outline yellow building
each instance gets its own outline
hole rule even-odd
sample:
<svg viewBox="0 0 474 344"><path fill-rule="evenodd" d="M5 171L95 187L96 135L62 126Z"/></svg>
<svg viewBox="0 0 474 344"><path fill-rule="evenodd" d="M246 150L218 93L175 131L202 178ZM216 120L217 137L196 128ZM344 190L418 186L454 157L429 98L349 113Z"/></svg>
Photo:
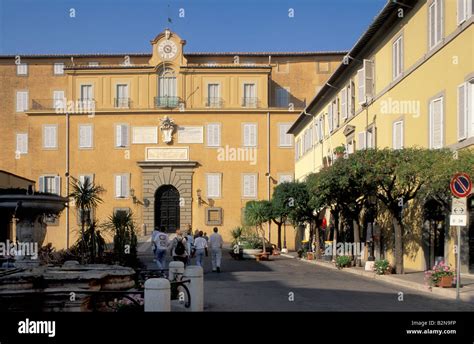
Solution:
<svg viewBox="0 0 474 344"><path fill-rule="evenodd" d="M471 0L440 0L418 1L405 0L394 2L388 2L343 60L326 84L309 104L293 125L289 132L295 135L295 178L302 181L310 172L316 172L335 158L335 147L343 145L349 154L359 149L387 147L397 149L416 146L435 149L447 146L453 150L473 147L474 141L474 47L473 5ZM420 220L417 249L404 257L406 269L422 270L432 265L437 257L443 258L454 266L454 230L444 221L439 221L428 229ZM463 231L462 272L474 271L474 196L469 200L470 212L470 226Z"/></svg>
<svg viewBox="0 0 474 344"><path fill-rule="evenodd" d="M209 232L214 225L220 228L225 240L231 240L230 231L241 224L241 210L247 201L253 199L268 199L276 183L294 178L293 141L287 131L300 111L321 87L340 62L345 52L262 53L184 53L185 42L176 33L166 30L151 41L152 53L139 54L51 55L0 56L0 94L2 101L0 108L2 147L0 151L0 168L36 180L39 190L65 195L70 191L70 176L82 180L89 178L107 190L95 217L102 222L115 211L132 210L142 233L150 233L155 226L165 226L169 231L189 226ZM72 204L59 219L49 224L46 240L58 248L73 244L77 238L79 214ZM272 228L272 240L277 239Z"/></svg>

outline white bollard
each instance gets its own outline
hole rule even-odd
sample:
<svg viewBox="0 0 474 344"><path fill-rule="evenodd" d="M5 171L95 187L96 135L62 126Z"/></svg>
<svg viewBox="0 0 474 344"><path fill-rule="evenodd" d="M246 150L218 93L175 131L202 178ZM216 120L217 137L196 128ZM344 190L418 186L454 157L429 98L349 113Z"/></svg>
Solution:
<svg viewBox="0 0 474 344"><path fill-rule="evenodd" d="M162 278L152 278L145 281L144 304L144 308L145 312L170 312L171 308L171 298L170 283L168 279Z"/></svg>
<svg viewBox="0 0 474 344"><path fill-rule="evenodd" d="M188 266L185 270L183 280L190 280L190 282L186 284L190 292L191 299L191 303L190 310L193 311L203 311L204 301L204 290L203 275L203 271L202 267L198 266Z"/></svg>
<svg viewBox="0 0 474 344"><path fill-rule="evenodd" d="M174 280L174 278L176 274L180 274L183 275L184 271L184 263L180 261L173 261L169 263L169 273L168 278L170 281Z"/></svg>

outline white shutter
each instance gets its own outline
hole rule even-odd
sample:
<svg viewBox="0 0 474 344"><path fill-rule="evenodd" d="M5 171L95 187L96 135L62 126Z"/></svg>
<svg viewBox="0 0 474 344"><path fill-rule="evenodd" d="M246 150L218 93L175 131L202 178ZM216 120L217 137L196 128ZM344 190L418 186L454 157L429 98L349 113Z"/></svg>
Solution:
<svg viewBox="0 0 474 344"><path fill-rule="evenodd" d="M41 192L45 192L45 178L44 176L40 176L39 179L39 191Z"/></svg>
<svg viewBox="0 0 474 344"><path fill-rule="evenodd" d="M342 117L344 120L347 119L348 116L347 101L348 87L344 87L341 92L341 109Z"/></svg>
<svg viewBox="0 0 474 344"><path fill-rule="evenodd" d="M436 0L436 43L440 42L442 38L443 20L443 1L441 0Z"/></svg>
<svg viewBox="0 0 474 344"><path fill-rule="evenodd" d="M319 119L319 140L322 141L324 137L324 131L325 133L324 128L325 130L324 125L324 119L322 115Z"/></svg>
<svg viewBox="0 0 474 344"><path fill-rule="evenodd" d="M253 174L247 174L243 176L243 195L244 197L255 198L257 195L257 189L256 191L257 185L257 175Z"/></svg>
<svg viewBox="0 0 474 344"><path fill-rule="evenodd" d="M28 110L28 91L17 91L17 96L16 111L19 112L23 112L27 110Z"/></svg>
<svg viewBox="0 0 474 344"><path fill-rule="evenodd" d="M374 148L374 137L373 130L375 129L370 129L372 130L367 130L367 138L366 147L369 148Z"/></svg>
<svg viewBox="0 0 474 344"><path fill-rule="evenodd" d="M458 24L460 24L465 21L466 17L466 10L467 12L466 4L467 6L466 0L457 0L457 20ZM467 0L469 1L471 0Z"/></svg>
<svg viewBox="0 0 474 344"><path fill-rule="evenodd" d="M45 125L43 128L43 148L57 148L57 127L53 125Z"/></svg>
<svg viewBox="0 0 474 344"><path fill-rule="evenodd" d="M358 149L361 150L365 149L366 147L366 135L365 131L363 132L359 132L358 135Z"/></svg>
<svg viewBox="0 0 474 344"><path fill-rule="evenodd" d="M364 59L363 63L364 65L365 81L364 87L365 95L367 99L368 100L372 99L374 95L374 65L372 61L367 59Z"/></svg>
<svg viewBox="0 0 474 344"><path fill-rule="evenodd" d="M17 64L17 75L27 75L28 73L28 65L25 63L19 63L21 64Z"/></svg>
<svg viewBox="0 0 474 344"><path fill-rule="evenodd" d="M319 142L320 138L319 137L319 120L315 120L314 127L314 140L315 144Z"/></svg>
<svg viewBox="0 0 474 344"><path fill-rule="evenodd" d="M436 32L436 22L435 24L436 18L436 7L435 9L436 4L432 3L429 7L429 40L430 48L434 47L436 43L435 30Z"/></svg>
<svg viewBox="0 0 474 344"><path fill-rule="evenodd" d="M404 146L404 135L403 131L404 131L403 125L404 121L398 121L394 123L393 122L392 139L392 145L393 149L402 149Z"/></svg>
<svg viewBox="0 0 474 344"><path fill-rule="evenodd" d="M116 147L121 147L122 141L122 132L121 125L116 125Z"/></svg>
<svg viewBox="0 0 474 344"><path fill-rule="evenodd" d="M79 128L79 147L82 148L91 148L92 146L92 136L93 134L92 129L92 125L80 125Z"/></svg>
<svg viewBox="0 0 474 344"><path fill-rule="evenodd" d="M116 125L116 147L127 147L129 142L128 138L129 134L128 125L126 124L118 124L120 125Z"/></svg>
<svg viewBox="0 0 474 344"><path fill-rule="evenodd" d="M129 189L129 175L127 174L123 174L121 180L121 192L122 197L128 197Z"/></svg>
<svg viewBox="0 0 474 344"><path fill-rule="evenodd" d="M365 75L364 69L361 69L357 71L358 91L358 103L361 104L365 104L366 101L365 96L365 78L364 73Z"/></svg>
<svg viewBox="0 0 474 344"><path fill-rule="evenodd" d="M207 197L210 198L220 197L220 174L208 174L207 177Z"/></svg>
<svg viewBox="0 0 474 344"><path fill-rule="evenodd" d="M122 192L122 180L123 176L121 175L116 175L115 178L115 196L116 198L120 198L123 197Z"/></svg>
<svg viewBox="0 0 474 344"><path fill-rule="evenodd" d="M333 110L332 103L330 103L328 107L328 122L329 132L332 132L333 130Z"/></svg>
<svg viewBox="0 0 474 344"><path fill-rule="evenodd" d="M64 109L65 107L65 92L63 91L54 91L53 94L53 105L54 109Z"/></svg>
<svg viewBox="0 0 474 344"><path fill-rule="evenodd" d="M333 129L335 129L339 127L339 99L335 99L332 104L333 108L333 112L332 110L333 116L334 125L333 123Z"/></svg>
<svg viewBox="0 0 474 344"><path fill-rule="evenodd" d="M243 146L248 147L256 147L257 143L257 125L255 124L244 124L244 139Z"/></svg>
<svg viewBox="0 0 474 344"><path fill-rule="evenodd" d="M468 109L467 105L468 101L467 92L467 84L464 83L458 86L458 140L465 139L467 137L468 119Z"/></svg>
<svg viewBox="0 0 474 344"><path fill-rule="evenodd" d="M54 74L57 75L63 75L64 73L64 63L54 63Z"/></svg>
<svg viewBox="0 0 474 344"><path fill-rule="evenodd" d="M430 111L430 148L436 149L443 147L443 129L444 125L443 120L443 99L439 98L431 102Z"/></svg>
<svg viewBox="0 0 474 344"><path fill-rule="evenodd" d="M16 152L18 152L21 154L27 154L28 152L28 134L24 133L20 133L16 135Z"/></svg>
<svg viewBox="0 0 474 344"><path fill-rule="evenodd" d="M212 147L219 147L220 145L220 124L217 123L207 124L207 146Z"/></svg>
<svg viewBox="0 0 474 344"><path fill-rule="evenodd" d="M54 179L54 192L52 192L58 195L61 195L61 177L59 176L55 176Z"/></svg>
<svg viewBox="0 0 474 344"><path fill-rule="evenodd" d="M292 140L293 136L291 134L287 134L287 132L291 126L291 124L279 124L279 146L282 147L291 147L292 145Z"/></svg>

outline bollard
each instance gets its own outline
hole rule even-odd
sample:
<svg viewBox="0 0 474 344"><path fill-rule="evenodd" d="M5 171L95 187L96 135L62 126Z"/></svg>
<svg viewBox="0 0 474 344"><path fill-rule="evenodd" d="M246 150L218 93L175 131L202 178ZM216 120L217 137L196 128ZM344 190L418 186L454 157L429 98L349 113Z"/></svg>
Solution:
<svg viewBox="0 0 474 344"><path fill-rule="evenodd" d="M174 280L176 274L181 274L181 276L184 272L184 263L180 261L173 261L169 263L169 273L168 278L170 281Z"/></svg>
<svg viewBox="0 0 474 344"><path fill-rule="evenodd" d="M203 271L202 267L198 266L188 266L184 273L184 280L190 280L190 283L186 284L190 292L191 299L191 303L190 310L193 311L203 311L204 301L204 294Z"/></svg>
<svg viewBox="0 0 474 344"><path fill-rule="evenodd" d="M171 298L170 283L167 279L163 278L152 278L145 281L144 304L144 308L145 312L170 312L171 308Z"/></svg>

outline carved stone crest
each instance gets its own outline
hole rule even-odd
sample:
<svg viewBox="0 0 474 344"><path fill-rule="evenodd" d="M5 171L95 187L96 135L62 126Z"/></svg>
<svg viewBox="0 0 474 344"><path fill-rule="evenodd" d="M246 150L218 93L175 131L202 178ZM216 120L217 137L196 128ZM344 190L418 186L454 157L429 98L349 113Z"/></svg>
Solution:
<svg viewBox="0 0 474 344"><path fill-rule="evenodd" d="M160 120L160 129L162 133L162 141L168 144L172 142L172 135L176 125L172 119L171 119L167 116L164 117L164 118Z"/></svg>

